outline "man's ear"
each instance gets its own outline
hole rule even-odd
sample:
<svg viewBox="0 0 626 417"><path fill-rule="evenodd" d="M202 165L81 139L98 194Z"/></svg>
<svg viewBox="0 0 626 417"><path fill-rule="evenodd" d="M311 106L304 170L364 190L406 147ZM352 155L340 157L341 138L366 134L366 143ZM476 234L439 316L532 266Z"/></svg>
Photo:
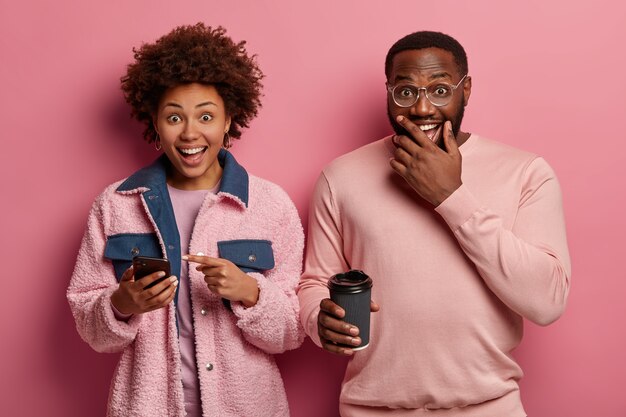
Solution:
<svg viewBox="0 0 626 417"><path fill-rule="evenodd" d="M471 93L472 81L471 76L467 76L463 83L464 103L463 102L464 108L468 104Z"/></svg>

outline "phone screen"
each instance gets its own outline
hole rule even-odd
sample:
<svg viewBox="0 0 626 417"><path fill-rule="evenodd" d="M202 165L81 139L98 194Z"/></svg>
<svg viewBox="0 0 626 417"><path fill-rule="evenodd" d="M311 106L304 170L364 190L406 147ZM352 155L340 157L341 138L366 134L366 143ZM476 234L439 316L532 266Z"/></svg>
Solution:
<svg viewBox="0 0 626 417"><path fill-rule="evenodd" d="M166 275L162 278L151 283L143 289L149 288L155 285L171 275L171 270L169 261L167 259L139 256L133 258L133 264L135 279L138 280L146 276L156 272L163 271Z"/></svg>

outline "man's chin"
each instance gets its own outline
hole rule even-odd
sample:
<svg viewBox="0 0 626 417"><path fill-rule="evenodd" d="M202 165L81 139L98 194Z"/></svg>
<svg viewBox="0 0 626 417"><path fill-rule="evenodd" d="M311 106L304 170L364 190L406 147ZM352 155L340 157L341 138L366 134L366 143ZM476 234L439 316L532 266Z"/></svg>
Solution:
<svg viewBox="0 0 626 417"><path fill-rule="evenodd" d="M406 136L410 138L411 136L409 132L400 125L394 120L390 118L390 123L395 134L395 135L402 136L402 135Z"/></svg>
<svg viewBox="0 0 626 417"><path fill-rule="evenodd" d="M395 135L400 136L405 136L411 138L412 138L411 134L407 131L404 129L394 129L394 131Z"/></svg>
<svg viewBox="0 0 626 417"><path fill-rule="evenodd" d="M393 118L388 108L387 112L388 118L393 130L396 135L403 135L412 138L412 135ZM457 117L451 120L452 124L454 138L458 138L460 132L461 124L464 114L464 107L462 107L460 112L457 115ZM444 133L443 130L445 128L443 124L440 130L437 134L438 136L434 142L438 147L445 151L446 150L445 145L443 138Z"/></svg>
<svg viewBox="0 0 626 417"><path fill-rule="evenodd" d="M409 132L396 122L390 120L393 129L395 134L399 136L405 136L413 140L414 140L412 136ZM436 135L433 141L437 146L443 150L445 150L445 147L443 139L443 125L442 125Z"/></svg>

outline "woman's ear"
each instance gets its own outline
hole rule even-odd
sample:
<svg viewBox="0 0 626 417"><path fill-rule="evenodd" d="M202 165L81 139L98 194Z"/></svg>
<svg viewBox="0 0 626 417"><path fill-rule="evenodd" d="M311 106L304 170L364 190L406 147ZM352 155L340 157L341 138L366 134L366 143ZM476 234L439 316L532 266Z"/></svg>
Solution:
<svg viewBox="0 0 626 417"><path fill-rule="evenodd" d="M225 121L225 133L228 133L230 129L231 121L232 121L231 116L227 115Z"/></svg>
<svg viewBox="0 0 626 417"><path fill-rule="evenodd" d="M158 127L156 121L156 114L152 113L154 114L151 114L151 122L154 130L159 134Z"/></svg>

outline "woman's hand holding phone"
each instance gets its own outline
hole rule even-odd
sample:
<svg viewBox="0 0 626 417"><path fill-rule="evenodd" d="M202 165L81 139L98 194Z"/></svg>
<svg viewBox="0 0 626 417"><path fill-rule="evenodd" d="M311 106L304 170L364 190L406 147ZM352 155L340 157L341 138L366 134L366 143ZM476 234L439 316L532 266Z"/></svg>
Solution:
<svg viewBox="0 0 626 417"><path fill-rule="evenodd" d="M167 306L174 298L179 280L174 276L163 279L167 274L163 271L158 271L147 275L139 280L135 280L134 269L132 265L123 273L118 289L111 295L111 301L114 307L122 314L139 314L155 310ZM153 286L150 285L156 282Z"/></svg>

